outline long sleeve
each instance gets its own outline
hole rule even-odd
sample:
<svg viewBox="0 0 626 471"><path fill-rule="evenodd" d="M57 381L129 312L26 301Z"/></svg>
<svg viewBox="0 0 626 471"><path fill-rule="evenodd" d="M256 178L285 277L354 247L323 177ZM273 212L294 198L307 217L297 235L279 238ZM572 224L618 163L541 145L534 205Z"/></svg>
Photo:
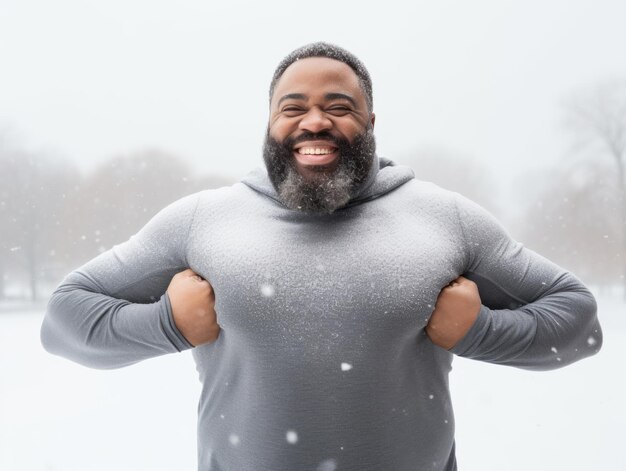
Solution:
<svg viewBox="0 0 626 471"><path fill-rule="evenodd" d="M195 194L184 198L163 209L129 240L100 255L68 275L50 297L41 330L41 341L47 351L94 368L116 368L132 364L142 360L167 353L181 351L192 346L175 327L166 288L174 274L189 267L186 255L188 238L199 196Z"/></svg>
<svg viewBox="0 0 626 471"><path fill-rule="evenodd" d="M602 342L602 333L596 314L597 306L592 294L575 276L513 240L493 217L477 205L457 195L457 208L466 243L467 259L466 276L477 283L483 304L477 320L465 337L449 351L460 356L500 364L535 370L555 369L594 354L600 349Z"/></svg>

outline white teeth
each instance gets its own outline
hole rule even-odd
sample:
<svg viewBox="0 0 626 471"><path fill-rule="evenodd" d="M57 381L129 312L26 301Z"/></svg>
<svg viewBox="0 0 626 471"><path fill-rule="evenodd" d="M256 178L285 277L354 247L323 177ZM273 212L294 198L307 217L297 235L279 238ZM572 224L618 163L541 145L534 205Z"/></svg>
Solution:
<svg viewBox="0 0 626 471"><path fill-rule="evenodd" d="M329 148L302 148L298 149L299 154L310 155L318 155L325 154L323 155L329 154L333 152L333 150Z"/></svg>

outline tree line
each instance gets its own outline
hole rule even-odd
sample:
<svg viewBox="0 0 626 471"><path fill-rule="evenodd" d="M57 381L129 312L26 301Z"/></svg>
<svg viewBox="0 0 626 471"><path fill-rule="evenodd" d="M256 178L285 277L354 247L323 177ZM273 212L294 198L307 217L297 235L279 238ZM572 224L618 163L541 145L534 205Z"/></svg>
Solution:
<svg viewBox="0 0 626 471"><path fill-rule="evenodd" d="M0 225L2 232L0 243L0 300L12 297L28 297L33 300L41 299L70 271L102 252L127 239L136 232L158 211L180 197L207 188L216 188L233 182L229 179L217 176L198 175L184 160L172 154L159 151L144 151L112 158L85 175L68 162L3 146L0 150Z"/></svg>
<svg viewBox="0 0 626 471"><path fill-rule="evenodd" d="M511 208L498 205L502 197L492 190L498 187L489 169L479 162L466 157L432 152L416 156L411 164L420 170L420 175L471 198L503 220L514 237L528 247L572 271L586 282L601 288L619 288L626 295L626 80L613 80L576 91L563 100L562 115L567 138L565 155L555 164L520 176L516 188L524 202L521 208L514 208L514 217L510 217Z"/></svg>
<svg viewBox="0 0 626 471"><path fill-rule="evenodd" d="M190 165L178 156L156 150L149 150L111 158L89 173L82 173L71 163L24 151L3 141L0 137L0 300L13 297L43 298L70 271L105 250L129 238L163 207L182 196L204 189L215 188L234 183L230 179L213 175L198 175ZM573 95L565 104L564 117L571 131L571 149L559 164L538 174L523 175L521 179L525 206L517 209L515 218L507 217L507 209L497 203L500 199L494 192L496 185L489 169L478 161L441 151L414 153L405 160L418 171L419 178L432 181L446 188L457 191L484 206L507 224L514 237L529 247L577 274L585 282L599 286L625 285L626 267L626 211L624 166L626 158L626 82L611 82Z"/></svg>

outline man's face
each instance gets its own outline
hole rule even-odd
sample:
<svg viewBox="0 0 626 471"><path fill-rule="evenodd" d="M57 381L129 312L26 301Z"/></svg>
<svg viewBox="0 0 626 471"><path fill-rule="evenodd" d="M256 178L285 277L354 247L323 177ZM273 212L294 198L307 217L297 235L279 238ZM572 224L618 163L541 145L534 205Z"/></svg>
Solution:
<svg viewBox="0 0 626 471"><path fill-rule="evenodd" d="M270 106L270 116L264 151L264 156L270 177L288 206L315 212L331 212L349 200L356 185L364 180L372 164L375 147L373 134L374 114L370 113L356 74L347 64L331 59L314 57L299 60L287 68L275 87Z"/></svg>

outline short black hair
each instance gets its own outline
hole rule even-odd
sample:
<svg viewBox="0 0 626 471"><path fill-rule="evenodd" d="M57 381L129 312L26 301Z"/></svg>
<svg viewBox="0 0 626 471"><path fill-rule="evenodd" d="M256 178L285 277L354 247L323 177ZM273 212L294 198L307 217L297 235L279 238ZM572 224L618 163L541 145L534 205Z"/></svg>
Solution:
<svg viewBox="0 0 626 471"><path fill-rule="evenodd" d="M293 51L284 58L279 64L274 73L270 86L269 97L271 101L276 85L280 78L288 67L298 60L313 57L323 57L337 60L344 63L350 67L356 74L363 92L364 92L369 112L371 113L373 109L373 94L371 77L364 64L354 55L348 51L336 45L324 42L315 42L303 46Z"/></svg>

